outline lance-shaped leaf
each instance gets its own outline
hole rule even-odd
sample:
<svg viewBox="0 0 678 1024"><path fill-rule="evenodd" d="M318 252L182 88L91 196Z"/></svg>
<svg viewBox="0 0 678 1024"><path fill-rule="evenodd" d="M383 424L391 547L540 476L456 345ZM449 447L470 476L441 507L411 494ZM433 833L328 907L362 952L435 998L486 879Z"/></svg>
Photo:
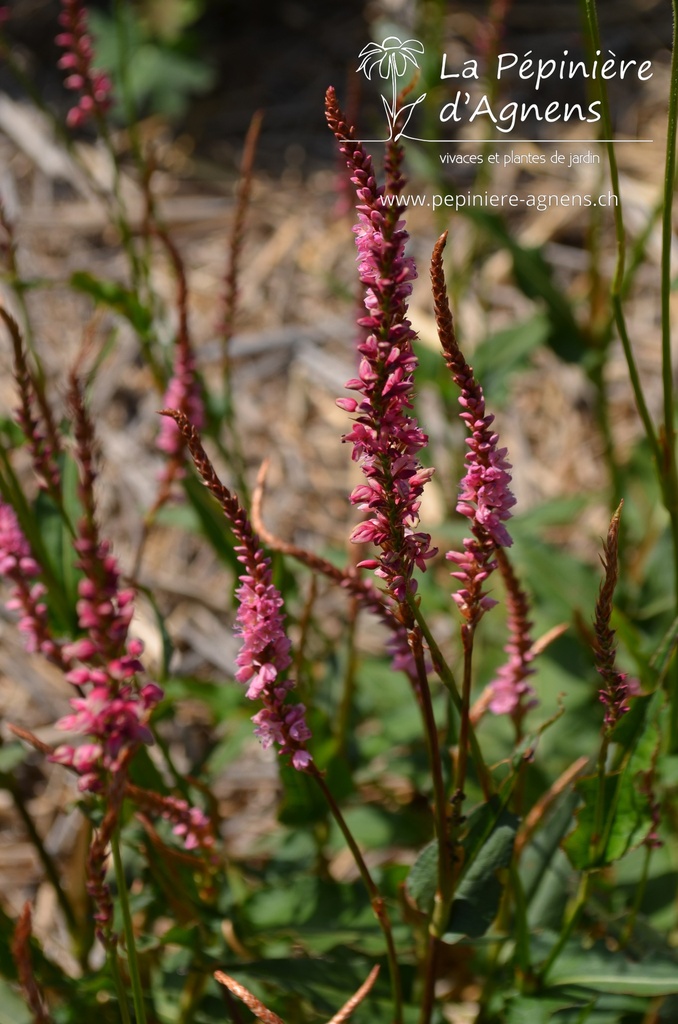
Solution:
<svg viewBox="0 0 678 1024"><path fill-rule="evenodd" d="M577 822L575 829L566 839L563 846L573 866L580 870L589 870L611 864L643 841L653 827L651 798L639 785L643 774L652 768L660 740L659 718L664 702L663 694L659 693L649 697L639 697L632 701L631 708L611 733L611 740L619 744L623 751L620 768L605 777L602 799L603 815L600 839L594 835L599 793L598 776L585 776L575 786L583 804L576 814Z"/></svg>

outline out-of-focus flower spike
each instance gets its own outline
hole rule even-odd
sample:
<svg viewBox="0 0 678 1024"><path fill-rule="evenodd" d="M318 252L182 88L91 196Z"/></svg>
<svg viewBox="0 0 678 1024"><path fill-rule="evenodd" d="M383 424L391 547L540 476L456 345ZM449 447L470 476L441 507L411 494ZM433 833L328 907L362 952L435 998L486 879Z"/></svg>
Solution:
<svg viewBox="0 0 678 1024"><path fill-rule="evenodd" d="M113 948L118 940L113 930L114 910L110 888L106 881L110 844L119 820L125 788L126 767L131 754L127 752L120 770L113 777L106 796L107 811L100 826L94 833L88 855L86 889L93 903L96 935L105 947Z"/></svg>
<svg viewBox="0 0 678 1024"><path fill-rule="evenodd" d="M26 902L18 919L11 942L11 949L12 957L16 966L19 982L28 1006L33 1016L34 1024L52 1024L52 1019L47 1010L45 1000L34 974L30 950L30 940L32 928L32 917L30 903Z"/></svg>
<svg viewBox="0 0 678 1024"><path fill-rule="evenodd" d="M595 610L593 651L596 667L603 680L603 686L600 691L600 700L605 706L605 729L609 732L629 708L629 688L626 674L618 671L616 664L616 655L615 632L610 625L613 608L613 599L618 579L618 544L621 512L623 505L621 501L611 520L601 559L605 574L601 584Z"/></svg>
<svg viewBox="0 0 678 1024"><path fill-rule="evenodd" d="M262 1003L246 988L230 976L221 971L217 971L214 975L215 979L229 989L233 994L237 995L254 1014L262 1024L285 1024L282 1020ZM366 980L357 991L327 1024L343 1024L350 1016L367 995L373 986L378 976L380 968L377 964L370 972Z"/></svg>
<svg viewBox="0 0 678 1024"><path fill-rule="evenodd" d="M241 254L245 230L245 223L251 195L255 155L263 118L263 110L257 110L252 116L245 139L240 169L240 181L233 223L230 233L224 291L222 320L218 327L218 331L223 340L224 348L224 358L228 360L228 349L234 330L238 298L238 284ZM172 403L167 402L168 407L172 407Z"/></svg>
<svg viewBox="0 0 678 1024"><path fill-rule="evenodd" d="M61 478L58 463L60 443L51 412L42 390L28 366L22 335L18 324L4 308L0 306L0 315L11 337L14 351L14 374L18 388L20 404L16 411L16 419L28 443L34 470L42 487L49 492L58 505L61 501Z"/></svg>
<svg viewBox="0 0 678 1024"><path fill-rule="evenodd" d="M20 614L18 629L23 634L25 646L29 653L39 652L66 671L70 664L61 646L52 635L48 621L47 606L44 601L45 587L39 580L41 570L21 529L15 511L8 505L0 500L0 576L10 580L13 586L10 599L5 607Z"/></svg>
<svg viewBox="0 0 678 1024"><path fill-rule="evenodd" d="M365 982L329 1022L327 1024L343 1024L368 994L376 981L380 970L379 965L375 965L370 972Z"/></svg>
<svg viewBox="0 0 678 1024"><path fill-rule="evenodd" d="M230 976L221 971L213 973L216 980L243 1001L248 1008L254 1013L257 1019L263 1024L285 1024L285 1022L262 1003L246 988Z"/></svg>
<svg viewBox="0 0 678 1024"><path fill-rule="evenodd" d="M81 93L78 102L69 112L66 119L69 127L79 127L86 123L92 116L102 119L112 104L112 86L108 76L93 66L94 50L92 39L88 31L86 8L82 0L61 0L62 10L58 19L63 31L57 35L55 41L65 51L57 65L68 74L63 83L67 89Z"/></svg>
<svg viewBox="0 0 678 1024"><path fill-rule="evenodd" d="M182 842L186 850L200 850L212 858L216 839L212 822L208 816L199 808L191 806L185 799L155 793L128 783L126 793L140 809L145 810L172 823L173 827L172 831Z"/></svg>
<svg viewBox="0 0 678 1024"><path fill-rule="evenodd" d="M238 667L235 679L248 685L247 698L262 701L264 706L252 719L256 727L255 732L264 748L277 744L280 754L289 756L292 766L304 771L313 761L305 745L312 735L306 723L304 705L285 703L286 697L296 684L285 674L290 665L290 643L284 631L281 595L273 584L269 560L264 553L246 512L237 499L221 482L202 446L198 432L182 412L166 408L161 415L172 416L178 426L204 484L219 502L237 540L236 555L246 571L240 575L240 586L236 594L239 604L236 632L242 639L242 646L236 660Z"/></svg>
<svg viewBox="0 0 678 1024"><path fill-rule="evenodd" d="M167 251L175 273L177 284L177 307L179 322L175 350L175 359L172 374L163 399L163 406L180 410L197 429L201 430L204 424L204 407L202 393L196 370L196 359L190 339L188 319L188 291L184 263L176 246L167 232L156 225L153 230ZM184 443L176 423L171 418L163 418L156 445L168 458L161 477L162 489L156 505L156 510L167 495L173 481L180 479L184 473L183 459Z"/></svg>
<svg viewBox="0 0 678 1024"><path fill-rule="evenodd" d="M526 712L537 704L532 687L526 681L535 672L531 664L534 657L531 630L532 624L529 620L529 599L520 584L504 549L499 546L494 553L506 587L509 637L505 650L509 657L507 662L500 668L493 682L489 684L491 695L489 710L496 714L506 714L512 717L518 730Z"/></svg>

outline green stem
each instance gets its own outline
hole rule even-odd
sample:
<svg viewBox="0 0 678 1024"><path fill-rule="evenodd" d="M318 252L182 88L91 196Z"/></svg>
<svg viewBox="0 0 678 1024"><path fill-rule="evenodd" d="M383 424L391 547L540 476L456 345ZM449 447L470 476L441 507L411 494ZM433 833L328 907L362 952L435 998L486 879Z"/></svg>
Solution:
<svg viewBox="0 0 678 1024"><path fill-rule="evenodd" d="M117 996L122 1020L122 1024L131 1024L131 1020L127 1000L127 995L121 974L116 953L115 944L112 942L108 949L108 957L110 970Z"/></svg>
<svg viewBox="0 0 678 1024"><path fill-rule="evenodd" d="M601 127L606 143L612 190L616 198L614 209L614 219L617 242L617 261L613 284L614 294L620 294L624 275L626 241L619 182L619 176L614 147L611 117L607 91L601 80L599 93L601 106ZM584 0L584 8L590 44L593 51L602 49L598 24L596 0Z"/></svg>
<svg viewBox="0 0 678 1024"><path fill-rule="evenodd" d="M403 1024L403 999L400 975L389 915L384 901L371 875L356 841L322 774L312 761L307 771L316 781L320 788L333 816L347 843L370 898L371 904L385 938L394 1005L394 1024Z"/></svg>
<svg viewBox="0 0 678 1024"><path fill-rule="evenodd" d="M471 726L470 719L470 700L472 681L472 667L473 645L475 630L475 625L463 625L462 631L464 654L464 668L459 743L459 751L455 781L455 793L454 797L456 810L459 811L465 796L464 789L466 781L468 766L469 742Z"/></svg>
<svg viewBox="0 0 678 1024"><path fill-rule="evenodd" d="M345 756L347 751L352 709L356 686L356 656L355 643L357 620L359 609L358 599L353 598L350 602L347 627L346 650L346 663L344 674L341 699L338 710L337 719L337 756Z"/></svg>
<svg viewBox="0 0 678 1024"><path fill-rule="evenodd" d="M591 836L590 853L590 863L595 866L598 858L604 851L608 834L603 835L603 829L605 813L605 786L607 757L609 746L609 734L606 730L601 742L597 766L597 786L594 813L594 822Z"/></svg>
<svg viewBox="0 0 678 1024"><path fill-rule="evenodd" d="M410 633L411 641L417 672L425 730L425 735L431 769L434 794L434 817L438 848L438 888L435 899L435 906L431 922L431 933L439 939L445 931L452 890L452 867L449 843L449 828L446 810L447 802L437 726L435 720L425 664L420 630L415 628Z"/></svg>
<svg viewBox="0 0 678 1024"><path fill-rule="evenodd" d="M120 846L119 826L114 831L111 841L114 862L118 893L122 915L129 969L136 1020L136 1024L147 1024L147 1020L143 993L134 936L133 926L129 904Z"/></svg>
<svg viewBox="0 0 678 1024"><path fill-rule="evenodd" d="M557 941L547 959L538 972L541 983L546 982L548 974L570 937L580 917L587 900L590 880L590 873L586 871L582 874L575 904L566 923Z"/></svg>
<svg viewBox="0 0 678 1024"><path fill-rule="evenodd" d="M462 699L455 678L444 657L419 607L414 599L410 599L410 607L429 648L435 670L450 696L455 709L460 713L462 709ZM489 770L486 765L472 725L469 720L468 725L468 740L474 764L476 768L485 799L489 799L494 789L493 783Z"/></svg>
<svg viewBox="0 0 678 1024"><path fill-rule="evenodd" d="M629 916L620 939L620 946L622 949L626 947L632 936L637 918L645 893L648 881L650 864L654 847L646 844L645 856L640 880L636 888L632 907L630 911Z"/></svg>
<svg viewBox="0 0 678 1024"><path fill-rule="evenodd" d="M637 409L645 430L646 436L659 473L663 460L662 454L657 437L654 425L645 400L627 328L620 295L613 292L611 298L615 320L623 348ZM663 489L663 481L659 478Z"/></svg>

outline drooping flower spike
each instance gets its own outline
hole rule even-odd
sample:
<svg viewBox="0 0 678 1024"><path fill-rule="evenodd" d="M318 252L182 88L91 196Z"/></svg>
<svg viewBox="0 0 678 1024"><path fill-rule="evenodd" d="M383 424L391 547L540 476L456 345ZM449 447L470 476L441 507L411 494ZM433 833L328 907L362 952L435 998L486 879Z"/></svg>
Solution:
<svg viewBox="0 0 678 1024"><path fill-rule="evenodd" d="M281 595L273 584L269 558L265 554L244 510L236 497L221 482L203 448L197 430L179 410L165 409L161 414L174 418L204 483L219 502L238 542L235 552L245 571L240 576L240 586L236 593L239 604L236 631L243 641L237 660L236 680L248 685L246 697L263 702L263 708L251 718L256 727L255 732L265 749L277 744L280 754L289 756L292 766L304 771L313 761L305 745L312 735L305 721L305 706L300 703L289 703L285 700L296 683L285 674L291 664L290 643L284 631Z"/></svg>

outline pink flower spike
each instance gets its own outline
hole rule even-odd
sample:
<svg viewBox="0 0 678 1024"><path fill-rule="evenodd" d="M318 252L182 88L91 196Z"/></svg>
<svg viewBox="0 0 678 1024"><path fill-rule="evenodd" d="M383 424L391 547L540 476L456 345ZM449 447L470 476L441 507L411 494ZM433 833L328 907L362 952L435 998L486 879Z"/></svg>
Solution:
<svg viewBox="0 0 678 1024"><path fill-rule="evenodd" d="M304 705L285 703L289 691L294 688L294 682L285 675L291 663L290 644L284 629L283 600L272 579L270 560L265 554L246 513L236 497L221 483L201 444L198 432L186 415L177 410L166 410L164 414L172 417L177 426L203 481L219 502L238 543L235 549L238 560L244 567L236 594L239 605L236 621L236 633L243 642L236 660L238 681L250 684L246 696L261 701L264 706L253 718L256 733L265 749L274 744L280 747L279 754L290 756L293 765L307 767L312 760L304 745L312 735L305 722Z"/></svg>
<svg viewBox="0 0 678 1024"><path fill-rule="evenodd" d="M471 435L466 442L470 450L465 457L466 472L461 484L456 511L468 519L473 537L464 539L464 552L448 552L447 557L461 567L453 576L466 585L453 597L470 629L474 629L484 612L497 603L485 595L483 585L497 564L493 554L498 548L511 546L512 540L503 523L510 518L515 499L509 488L511 478L505 448L497 449L498 435L490 429L495 417L486 413L483 390L476 380L458 345L447 294L443 266L443 252L447 236L445 232L437 242L432 256L431 271L436 321L446 363L460 391L459 403L464 411L460 415Z"/></svg>
<svg viewBox="0 0 678 1024"><path fill-rule="evenodd" d="M339 398L336 405L358 415L351 430L342 440L353 443L353 459L359 463L367 482L353 491L351 502L369 510L369 518L356 526L351 535L352 543L370 543L380 549L374 572L385 581L392 597L401 604L416 590L415 567L424 572L427 560L435 554L429 535L417 530L421 493L433 470L424 470L417 456L429 441L410 412L413 403L414 375L417 363L412 344L416 336L407 317L407 300L417 271L411 258L404 255L407 236L401 217L403 206L396 200L405 182L399 168L402 153L397 145L387 148L387 178L390 203L384 202L385 189L377 184L370 158L339 110L334 90L329 89L326 96L326 117L347 163L356 192L358 220L355 230L360 280L365 289L365 306L369 315L358 322L369 333L358 346L360 361L357 377L348 381L345 388L360 392L362 400Z"/></svg>
<svg viewBox="0 0 678 1024"><path fill-rule="evenodd" d="M68 113L66 121L70 127L80 127L95 111L99 117L103 117L111 105L111 84L107 74L92 67L94 52L92 43L88 33L86 9L82 0L62 0L62 10L59 16L59 23L66 31L60 32L55 38L56 44L67 50L58 63L59 68L71 72L64 81L65 88L82 93L78 102Z"/></svg>

